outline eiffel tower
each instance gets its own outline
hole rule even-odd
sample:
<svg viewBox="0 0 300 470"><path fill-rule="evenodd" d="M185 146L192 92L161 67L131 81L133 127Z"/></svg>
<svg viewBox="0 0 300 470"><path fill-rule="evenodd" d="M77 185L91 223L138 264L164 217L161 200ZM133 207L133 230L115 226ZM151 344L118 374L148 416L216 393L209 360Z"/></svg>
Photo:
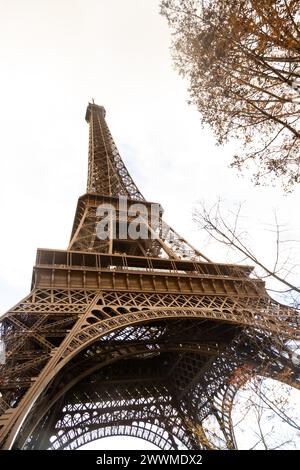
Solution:
<svg viewBox="0 0 300 470"><path fill-rule="evenodd" d="M74 449L94 440L109 436L134 436L151 442L161 449L213 449L214 444L205 424L207 419L214 419L222 434L225 448L234 449L236 444L231 414L236 392L256 374L273 378L300 388L299 367L293 363L288 341L299 336L299 314L292 309L278 304L267 295L263 281L253 278L251 266L214 263L193 247L162 219L162 206L146 201L130 176L120 156L105 120L105 108L92 103L87 104L86 120L89 124L89 145L87 191L78 201L68 250L38 249L33 273L31 293L2 317L1 336L6 348L6 360L0 371L0 442L3 449ZM125 236L120 230L130 233L130 227L145 237Z"/></svg>

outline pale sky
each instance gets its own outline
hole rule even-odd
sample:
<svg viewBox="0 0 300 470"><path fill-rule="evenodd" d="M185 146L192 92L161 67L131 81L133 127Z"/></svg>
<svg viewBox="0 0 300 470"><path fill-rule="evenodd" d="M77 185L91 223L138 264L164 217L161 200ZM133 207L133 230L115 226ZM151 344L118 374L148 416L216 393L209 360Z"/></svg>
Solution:
<svg viewBox="0 0 300 470"><path fill-rule="evenodd" d="M226 204L229 209L240 201L246 201L246 214L250 216L253 242L258 253L271 258L274 252L267 235L258 230L257 224L271 221L274 207L278 209L280 222L289 225L299 239L299 187L290 195L285 196L280 188L253 187L250 173L245 173L242 179L236 171L228 168L233 149L217 147L210 130L201 128L199 115L195 108L187 105L188 96L186 84L173 68L170 53L170 32L165 20L159 14L159 1L152 0L0 0L0 58L1 76L0 99L0 153L0 209L1 213L0 310L2 314L29 292L33 264L37 247L65 249L67 247L78 197L85 192L87 169L88 127L84 119L87 102L93 98L97 104L106 106L108 124L123 158L137 185L148 200L161 203L165 210L165 220L213 260L226 261L226 253L212 246L207 246L202 234L198 234L192 222L192 211L199 199L211 204L220 196L226 199Z"/></svg>

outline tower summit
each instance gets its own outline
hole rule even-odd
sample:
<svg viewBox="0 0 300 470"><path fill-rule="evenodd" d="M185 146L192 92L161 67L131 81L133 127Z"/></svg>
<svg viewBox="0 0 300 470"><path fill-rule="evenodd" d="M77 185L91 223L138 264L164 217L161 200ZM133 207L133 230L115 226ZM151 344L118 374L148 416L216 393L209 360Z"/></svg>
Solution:
<svg viewBox="0 0 300 470"><path fill-rule="evenodd" d="M107 196L112 196L117 197L122 195L131 199L140 200L144 199L129 174L121 158L107 125L105 119L106 112L104 106L99 106L93 103L89 103L86 113L86 120L89 124L89 151L88 170L87 193L96 193Z"/></svg>
<svg viewBox="0 0 300 470"><path fill-rule="evenodd" d="M5 345L5 363L0 366L0 442L3 449L72 449L105 436L122 435L136 436L152 442L162 449L176 449L180 445L190 449L210 449L215 446L201 424L210 416L216 418L228 449L236 446L231 419L233 400L240 386L256 374L268 376L299 387L299 366L292 363L286 341L299 336L299 317L296 312L273 301L266 293L263 282L250 276L252 269L246 266L214 263L192 246L163 220L163 211L160 205L145 200L126 168L106 124L104 107L90 102L85 113L89 127L89 142L87 192L79 198L68 250L38 249L30 294L1 318L1 335Z"/></svg>

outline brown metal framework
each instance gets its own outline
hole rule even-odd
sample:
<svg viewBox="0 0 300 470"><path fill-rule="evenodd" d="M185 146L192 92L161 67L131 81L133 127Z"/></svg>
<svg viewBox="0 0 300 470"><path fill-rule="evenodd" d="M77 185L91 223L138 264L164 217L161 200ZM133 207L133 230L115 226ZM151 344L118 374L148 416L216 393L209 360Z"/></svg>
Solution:
<svg viewBox="0 0 300 470"><path fill-rule="evenodd" d="M90 127L87 193L79 198L68 251L39 249L33 271L31 293L2 317L1 333L6 345L6 363L0 367L0 441L2 448L39 449L70 449L106 436L123 435L140 437L154 443L161 449L175 449L181 446L190 449L214 448L202 423L212 415L218 422L228 449L236 447L231 412L236 393L255 373L270 377L300 388L299 368L292 363L288 340L299 338L299 316L296 311L278 304L267 295L263 282L251 277L252 267L213 263L193 247L162 220L162 208L158 206L158 221L154 222L145 214L142 219L149 237L141 240L124 239L115 234L111 240L100 240L97 235L98 205L109 203L114 209L114 222L117 227L124 218L129 225L132 218L124 213L120 197L127 198L127 204L139 202L150 208L130 176L119 154L106 123L104 107L89 102L86 117Z"/></svg>

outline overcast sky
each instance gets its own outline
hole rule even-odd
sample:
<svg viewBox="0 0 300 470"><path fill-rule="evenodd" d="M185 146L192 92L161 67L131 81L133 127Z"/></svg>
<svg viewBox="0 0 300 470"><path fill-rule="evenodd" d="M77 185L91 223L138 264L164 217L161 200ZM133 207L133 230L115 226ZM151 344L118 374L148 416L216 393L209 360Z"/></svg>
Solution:
<svg viewBox="0 0 300 470"><path fill-rule="evenodd" d="M85 192L87 169L88 127L84 119L86 105L93 97L97 104L104 105L107 112L107 121L124 160L136 183L147 199L161 203L165 210L165 220L214 260L226 261L226 254L212 246L207 246L202 234L196 231L192 222L192 210L198 200L206 200L209 205L222 196L230 208L240 201L246 201L245 213L250 216L251 229L257 231L256 221L264 225L271 220L274 207L278 209L281 223L289 224L299 237L299 188L286 197L280 188L253 187L250 173L241 178L236 171L228 168L233 150L231 146L224 148L217 147L210 131L201 129L199 113L187 104L188 96L186 84L173 68L170 53L170 32L164 18L159 15L159 1L152 0L0 0L0 120L0 166L1 255L0 262L0 308L2 312L17 302L29 292L33 264L37 247L43 247L63 249L67 247L78 197ZM272 255L272 248L266 235L258 231L253 237L255 247L259 253Z"/></svg>

